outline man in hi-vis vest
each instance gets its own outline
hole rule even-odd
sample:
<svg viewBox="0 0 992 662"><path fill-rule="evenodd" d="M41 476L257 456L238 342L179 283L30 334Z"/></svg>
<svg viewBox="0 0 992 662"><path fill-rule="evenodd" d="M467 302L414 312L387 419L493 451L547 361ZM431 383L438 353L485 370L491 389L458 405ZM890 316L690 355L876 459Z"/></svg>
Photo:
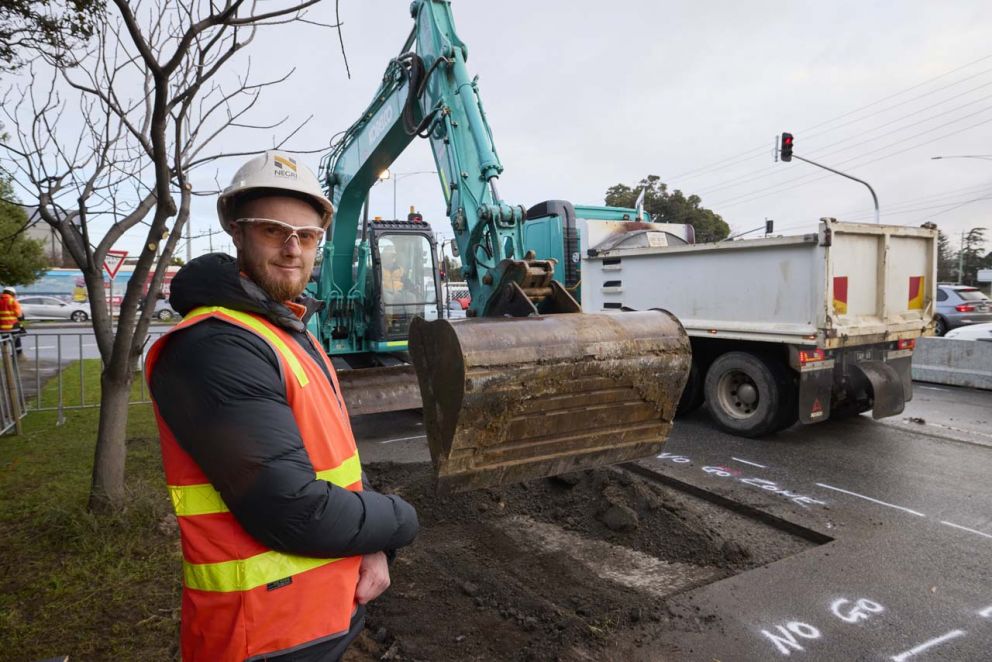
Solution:
<svg viewBox="0 0 992 662"><path fill-rule="evenodd" d="M304 325L318 303L301 296L334 211L311 171L286 153L270 151L243 164L218 200L219 220L237 247L237 258L215 253L192 260L172 280L170 303L185 319L150 348L145 372L156 407L166 480L180 529L183 557L181 649L184 662L249 660L310 661L338 660L364 625L364 605L389 587L388 554L412 541L418 530L417 514L405 500L363 489L363 475L346 408L332 365Z"/></svg>

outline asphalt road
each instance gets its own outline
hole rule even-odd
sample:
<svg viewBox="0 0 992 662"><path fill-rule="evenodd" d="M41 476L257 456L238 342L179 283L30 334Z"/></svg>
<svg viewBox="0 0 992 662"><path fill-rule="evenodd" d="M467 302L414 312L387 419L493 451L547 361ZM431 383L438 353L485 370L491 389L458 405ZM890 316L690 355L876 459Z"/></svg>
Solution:
<svg viewBox="0 0 992 662"><path fill-rule="evenodd" d="M74 324L69 323L57 325L39 324L30 327L27 334L21 338L25 359L33 361L36 357L42 361L60 361L64 364L82 358L100 358L93 330L89 323ZM170 324L152 324L149 333L154 337L171 328Z"/></svg>
<svg viewBox="0 0 992 662"><path fill-rule="evenodd" d="M874 422L869 415L812 426L798 426L767 439L747 440L719 433L701 412L678 422L662 456L639 462L641 470L820 543L802 553L677 596L673 605L702 620L698 632L658 633L692 660L983 660L992 660L992 392L916 383L914 399L901 416ZM353 424L363 461L430 461L421 420L417 411L354 418ZM61 361L99 357L89 325L35 329L24 339L25 358L56 364L61 344Z"/></svg>
<svg viewBox="0 0 992 662"><path fill-rule="evenodd" d="M987 660L992 659L992 430L992 392L916 384L916 396L901 416L875 422L869 415L812 426L798 426L768 439L746 440L715 431L702 411L678 423L662 456L639 463L641 468L789 529L820 544L807 551L675 597L675 606L708 622L695 633L661 634L693 660ZM419 418L411 413L356 418L354 425L363 461L424 461L429 458Z"/></svg>

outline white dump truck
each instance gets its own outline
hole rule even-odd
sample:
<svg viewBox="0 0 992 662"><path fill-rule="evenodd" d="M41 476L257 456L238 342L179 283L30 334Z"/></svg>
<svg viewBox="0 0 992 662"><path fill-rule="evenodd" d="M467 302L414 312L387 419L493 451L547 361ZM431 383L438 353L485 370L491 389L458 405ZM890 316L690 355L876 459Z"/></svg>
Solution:
<svg viewBox="0 0 992 662"><path fill-rule="evenodd" d="M937 232L936 228L844 223L831 218L822 218L818 232L805 235L691 244L677 237L680 227L640 222L583 221L581 208L575 208L580 247L581 271L581 304L584 311L664 309L677 315L691 338L693 367L679 407L685 413L706 402L713 421L725 431L748 437L769 434L800 422L809 424L872 410L875 419L899 414L912 396L911 361L916 340L932 326L935 289Z"/></svg>

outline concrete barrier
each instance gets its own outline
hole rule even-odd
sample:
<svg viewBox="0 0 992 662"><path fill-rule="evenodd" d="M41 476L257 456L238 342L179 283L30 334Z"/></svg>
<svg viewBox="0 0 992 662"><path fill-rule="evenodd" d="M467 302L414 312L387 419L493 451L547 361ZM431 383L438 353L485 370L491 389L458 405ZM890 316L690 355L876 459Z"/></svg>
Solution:
<svg viewBox="0 0 992 662"><path fill-rule="evenodd" d="M918 339L912 361L912 376L914 380L934 383L992 390L992 342L959 340L936 337L926 337Z"/></svg>

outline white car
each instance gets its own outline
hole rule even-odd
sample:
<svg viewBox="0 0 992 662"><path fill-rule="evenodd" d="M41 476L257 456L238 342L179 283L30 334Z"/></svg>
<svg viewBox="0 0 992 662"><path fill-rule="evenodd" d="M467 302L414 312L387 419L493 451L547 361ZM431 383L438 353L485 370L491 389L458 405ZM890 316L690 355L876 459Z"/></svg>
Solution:
<svg viewBox="0 0 992 662"><path fill-rule="evenodd" d="M25 320L62 319L78 322L86 322L90 317L90 309L88 304L73 302L66 302L54 297L30 295L18 298Z"/></svg>
<svg viewBox="0 0 992 662"><path fill-rule="evenodd" d="M944 337L952 339L965 340L972 340L992 342L992 323L984 323L960 327L947 332Z"/></svg>

